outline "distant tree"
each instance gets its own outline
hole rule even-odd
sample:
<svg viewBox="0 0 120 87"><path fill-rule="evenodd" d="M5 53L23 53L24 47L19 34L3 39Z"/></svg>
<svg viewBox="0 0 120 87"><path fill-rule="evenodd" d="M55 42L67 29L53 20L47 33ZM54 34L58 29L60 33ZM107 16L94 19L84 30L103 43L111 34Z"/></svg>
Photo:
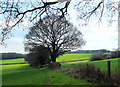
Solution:
<svg viewBox="0 0 120 87"><path fill-rule="evenodd" d="M93 54L90 58L90 61L102 60L106 58L105 57L103 53L97 53Z"/></svg>
<svg viewBox="0 0 120 87"><path fill-rule="evenodd" d="M1 58L2 57L1 59L3 60L7 59L11 59L22 58L24 57L24 54L16 53L0 53L1 56L2 54Z"/></svg>
<svg viewBox="0 0 120 87"><path fill-rule="evenodd" d="M105 49L100 49L101 53L111 52L109 50Z"/></svg>
<svg viewBox="0 0 120 87"><path fill-rule="evenodd" d="M40 22L35 23L34 26L29 29L29 33L26 35L26 39L25 46L27 48L31 48L38 45L44 46L44 47L48 48L48 49L50 53L50 57L52 62L56 62L56 58L60 55L64 53L69 51L74 50L81 47L81 46L85 44L85 41L83 40L83 36L81 32L64 18L60 19L58 19L54 17L53 17L48 16L40 20L38 21Z"/></svg>
<svg viewBox="0 0 120 87"><path fill-rule="evenodd" d="M41 66L45 64L48 64L50 61L49 54L50 56L49 51L46 47L40 46L34 46L33 48L29 49L29 53L27 54L26 55L24 58L26 62L27 60L31 67L32 66ZM28 49L27 48L27 50L28 50Z"/></svg>
<svg viewBox="0 0 120 87"><path fill-rule="evenodd" d="M116 50L111 52L111 58L120 58L120 50L118 49Z"/></svg>

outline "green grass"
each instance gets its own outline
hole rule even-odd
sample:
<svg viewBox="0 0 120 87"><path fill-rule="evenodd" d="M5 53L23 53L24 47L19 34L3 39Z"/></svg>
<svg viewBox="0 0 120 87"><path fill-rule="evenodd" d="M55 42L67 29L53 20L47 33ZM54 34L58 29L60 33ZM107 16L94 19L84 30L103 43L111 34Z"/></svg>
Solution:
<svg viewBox="0 0 120 87"><path fill-rule="evenodd" d="M15 64L13 65L2 65L2 84L5 85L90 85L93 83L90 83L85 80L80 80L72 78L71 78L58 70L57 71L46 68L38 69L30 67L26 64Z"/></svg>
<svg viewBox="0 0 120 87"><path fill-rule="evenodd" d="M61 56L58 57L56 61L59 62L64 62L71 61L82 60L80 61L84 60L88 60L91 56L93 54L81 54L75 53L73 54L65 54Z"/></svg>
<svg viewBox="0 0 120 87"><path fill-rule="evenodd" d="M61 64L68 67L72 67L72 64L79 65L77 64L84 64L88 63L93 64L97 67L100 67L101 70L107 71L107 61L110 60L111 60L111 69L113 72L117 72L118 71L118 67L119 63L118 65L118 60L120 60L120 58L110 59L103 60L97 61L93 61L85 62L81 63L83 62L79 63L79 61L74 61L77 60L82 60L80 61L87 60L88 60L92 54L65 54L61 56L60 55L57 59L57 62L67 62L69 63L65 64ZM21 59L14 59L6 60L2 60L2 64L15 63L24 63L24 61L25 63L24 58L19 58ZM69 62L67 61L73 61L75 62Z"/></svg>
<svg viewBox="0 0 120 87"><path fill-rule="evenodd" d="M102 70L107 71L107 61L110 60L111 62L111 71L114 72L118 72L120 69L119 64L118 64L120 60L120 58L116 58L114 59L109 59L96 61L92 61L80 63L74 63L74 65L78 66L80 64L88 64L86 63L90 64L94 64L96 68L97 67L98 67ZM69 67L73 67L73 63L71 64L70 62L66 64L61 64L64 66Z"/></svg>
<svg viewBox="0 0 120 87"><path fill-rule="evenodd" d="M92 83L90 83L85 80L81 80L73 78L70 77L59 71L53 71L55 72L50 72L48 77L51 84L52 85L92 85Z"/></svg>
<svg viewBox="0 0 120 87"><path fill-rule="evenodd" d="M13 63L24 63L24 61L25 63L24 58L20 58L18 59L14 59L2 60L2 64L6 64Z"/></svg>
<svg viewBox="0 0 120 87"><path fill-rule="evenodd" d="M46 78L48 78L43 75L48 71L44 69L42 69L40 70L29 67L27 66L29 65L18 64L14 64L16 65L3 65L3 71L2 75L3 79L2 78L3 83L1 84L6 85L38 85L38 83L42 85L46 83Z"/></svg>
<svg viewBox="0 0 120 87"><path fill-rule="evenodd" d="M63 62L74 61L78 60L83 61L84 60L88 60L92 54L79 54L75 53L77 54L65 54L61 56L60 56L55 60L58 62ZM2 60L2 62L0 62L1 65L1 63L4 64L17 63L24 63L24 61L25 63L24 58L20 58L18 59L14 59Z"/></svg>
<svg viewBox="0 0 120 87"><path fill-rule="evenodd" d="M62 72L58 70L57 71L47 68L38 69L31 67L30 68L28 64L14 64L10 65L2 65L2 78L3 76L2 81L3 85L92 85L92 83L90 83L85 80L81 80L69 77L69 76ZM110 59L98 61L92 61L80 63L77 61L74 60L79 60L83 61L84 60L88 60L92 54L64 54L64 55L59 57L58 59L57 57L57 62L61 62L74 61L73 63L69 62L66 64L61 64L64 66L69 67L73 67L72 64L76 65L77 67L80 64L84 64L88 63L89 64L93 64L97 67L100 67L101 70L103 70L107 71L107 61L110 60L111 62L111 68L112 72L116 72L116 69L118 72L118 68L120 64L118 64L118 61L120 61L120 58ZM24 58L20 58L22 59L18 59L4 60L3 59L2 64L11 63L20 63L24 62Z"/></svg>

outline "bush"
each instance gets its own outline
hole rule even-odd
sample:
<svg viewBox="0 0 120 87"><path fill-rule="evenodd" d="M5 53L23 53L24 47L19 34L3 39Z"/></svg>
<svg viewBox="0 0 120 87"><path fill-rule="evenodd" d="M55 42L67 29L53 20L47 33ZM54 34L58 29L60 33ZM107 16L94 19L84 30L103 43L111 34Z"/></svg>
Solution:
<svg viewBox="0 0 120 87"><path fill-rule="evenodd" d="M76 67L75 70L74 70L78 77L84 78L88 78L86 77L90 78L90 80L89 78L90 82L97 83L103 85L107 84L106 83L110 85L116 84L120 83L120 75L116 74L115 74L111 72L111 78L109 78L108 73L109 72L101 71L100 68L96 68L93 64L88 64L86 65L79 65L79 67Z"/></svg>
<svg viewBox="0 0 120 87"><path fill-rule="evenodd" d="M116 73L111 72L111 76L109 78L108 72L106 71L99 70L101 69L96 67L92 64L79 64L78 66L74 66L71 70L71 68L66 68L64 67L60 68L64 71L62 72L68 72L66 73L72 77L79 79L84 79L88 80L88 82L94 83L98 85L118 85L120 82L120 75Z"/></svg>
<svg viewBox="0 0 120 87"><path fill-rule="evenodd" d="M105 58L104 54L100 53L96 54L94 54L90 57L90 61L101 60L105 59Z"/></svg>
<svg viewBox="0 0 120 87"><path fill-rule="evenodd" d="M116 51L118 50L111 52L111 58L116 58L120 57L120 51Z"/></svg>
<svg viewBox="0 0 120 87"><path fill-rule="evenodd" d="M108 55L104 58L107 59L111 59L111 57L112 56Z"/></svg>
<svg viewBox="0 0 120 87"><path fill-rule="evenodd" d="M25 57L25 61L27 61L30 65L31 66L36 67L41 66L45 64L48 64L50 61L49 56L49 52L47 48L43 47L37 47L33 49L36 51L32 51L32 53L27 54Z"/></svg>

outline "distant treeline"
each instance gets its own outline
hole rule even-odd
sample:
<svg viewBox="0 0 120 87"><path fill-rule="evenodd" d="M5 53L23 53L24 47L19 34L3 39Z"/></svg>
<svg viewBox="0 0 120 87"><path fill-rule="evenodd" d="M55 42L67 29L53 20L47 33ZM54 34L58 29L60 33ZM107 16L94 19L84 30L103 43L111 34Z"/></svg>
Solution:
<svg viewBox="0 0 120 87"><path fill-rule="evenodd" d="M0 53L1 56L0 57L3 57L1 58L0 59L5 60L6 59L10 59L23 58L24 56L24 54L16 53Z"/></svg>
<svg viewBox="0 0 120 87"><path fill-rule="evenodd" d="M102 50L79 50L72 52L69 53L110 53L111 51L104 49L100 49Z"/></svg>

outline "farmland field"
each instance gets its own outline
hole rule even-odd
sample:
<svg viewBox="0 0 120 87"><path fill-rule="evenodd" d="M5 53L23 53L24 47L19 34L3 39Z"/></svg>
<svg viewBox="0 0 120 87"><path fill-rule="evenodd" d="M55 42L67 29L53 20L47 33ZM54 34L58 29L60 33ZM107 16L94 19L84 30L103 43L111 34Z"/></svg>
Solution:
<svg viewBox="0 0 120 87"><path fill-rule="evenodd" d="M62 62L73 61L79 60L83 61L84 60L88 60L91 56L93 54L80 54L76 53L74 54L65 54L61 56L58 57L56 61L58 62Z"/></svg>
<svg viewBox="0 0 120 87"><path fill-rule="evenodd" d="M38 69L31 67L30 68L28 64L19 64L20 63L25 63L24 58L19 58L21 59L14 59L4 60L3 59L2 64L15 63L19 63L17 64L6 65L2 65L2 84L5 85L91 85L93 84L89 82L88 83L86 79L83 80L72 78L67 75L59 70L54 70L47 68L42 68ZM101 70L107 71L107 61L110 60L111 62L111 68L112 72L118 72L119 66L118 61L120 61L120 58L110 59L98 61L91 61L80 63L76 60L84 61L88 60L92 54L66 54L64 55L63 55L58 58L57 57L57 62L68 62L66 63L62 63L62 66L69 67L73 68L73 63L76 66L78 66L78 64L84 64L88 63L89 64L93 64L97 67L100 67ZM72 61L74 62L71 62Z"/></svg>
<svg viewBox="0 0 120 87"><path fill-rule="evenodd" d="M92 54L65 54L61 56L60 56L55 60L58 62L63 62L74 61L78 60L83 61L84 60L88 60ZM24 61L25 63L24 58L20 58L18 59L14 59L2 60L2 64L16 63L24 63Z"/></svg>
<svg viewBox="0 0 120 87"><path fill-rule="evenodd" d="M71 62L73 63L69 62L66 64L61 64L64 66L68 67L72 67L72 63L73 64L77 66L80 64L94 64L96 68L97 67L98 67L102 70L107 71L107 61L110 60L111 62L111 71L114 72L118 72L120 69L119 64L120 66L119 61L120 63L120 58L117 58L113 59L109 59L96 61L82 62L84 63L80 62L82 63Z"/></svg>
<svg viewBox="0 0 120 87"><path fill-rule="evenodd" d="M13 63L24 63L24 61L25 63L24 58L20 58L18 59L14 59L2 60L2 64L6 64Z"/></svg>

